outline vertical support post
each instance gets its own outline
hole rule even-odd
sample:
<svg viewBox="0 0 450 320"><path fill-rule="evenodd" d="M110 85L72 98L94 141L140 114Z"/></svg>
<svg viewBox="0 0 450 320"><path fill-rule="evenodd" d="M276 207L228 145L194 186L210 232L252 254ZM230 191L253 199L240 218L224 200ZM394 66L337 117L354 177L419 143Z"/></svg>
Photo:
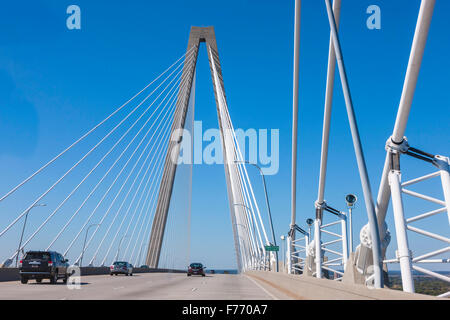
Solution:
<svg viewBox="0 0 450 320"><path fill-rule="evenodd" d="M342 215L341 219L341 223L342 243L342 250L343 258L344 270L347 263L348 257L348 250L347 231L347 219L345 215Z"/></svg>
<svg viewBox="0 0 450 320"><path fill-rule="evenodd" d="M331 116L333 95L336 64L336 57L332 32L330 31L328 62L326 87L324 113L322 136L321 153L318 192L318 196L316 202L316 207L323 205L325 188L329 140L330 132ZM341 0L334 0L333 5L333 10L336 24L339 24L340 16ZM315 236L316 246L317 246L317 239L320 247L320 225L319 229L315 229ZM321 277L321 267L320 270L317 274ZM321 258L320 256L319 261L321 266ZM316 248L316 253L321 251L322 250L317 251L317 247ZM316 269L318 261L316 259ZM322 213L322 208L321 210L320 216Z"/></svg>
<svg viewBox="0 0 450 320"><path fill-rule="evenodd" d="M305 257L309 256L308 255L308 249L307 251L309 243L310 236L309 234L304 236L306 237L304 238L305 242Z"/></svg>
<svg viewBox="0 0 450 320"><path fill-rule="evenodd" d="M353 251L353 231L352 214L352 207L349 207L348 219L349 225L349 252L352 253Z"/></svg>
<svg viewBox="0 0 450 320"><path fill-rule="evenodd" d="M308 252L309 238L310 240L309 234L307 235L305 235L305 258L303 266L303 274L306 274L306 269L308 268L307 264L308 256L309 255Z"/></svg>
<svg viewBox="0 0 450 320"><path fill-rule="evenodd" d="M447 212L449 223L450 225L450 175L449 170L450 162L449 158L441 156L435 156L439 161L438 165L439 165L441 180L444 195L445 205L446 203Z"/></svg>
<svg viewBox="0 0 450 320"><path fill-rule="evenodd" d="M321 234L320 230L321 224L321 220L320 218L316 218L314 226L315 232L315 257L316 273L316 277L318 278L322 278L322 257L321 238Z"/></svg>
<svg viewBox="0 0 450 320"><path fill-rule="evenodd" d="M336 57L334 49L332 33L330 31L330 38L328 59L328 63L326 87L325 100L322 136L320 170L317 203L322 204L324 200L325 185L328 155L329 138L330 134L331 114L333 97L336 62ZM341 0L333 0L333 10L337 26L339 25L341 4Z"/></svg>
<svg viewBox="0 0 450 320"><path fill-rule="evenodd" d="M392 195L392 200L397 242L398 248L397 255L400 263L403 291L414 293L414 284L412 274L412 265L410 252L408 244L406 225L403 208L401 192L401 173L397 170L391 170L389 174L389 183Z"/></svg>
<svg viewBox="0 0 450 320"><path fill-rule="evenodd" d="M405 77L401 98L392 136L392 141L400 144L403 140L417 82L426 44L430 25L434 9L435 0L422 0L419 13L409 59L407 70ZM376 210L379 228L383 226L390 198L388 178L389 170L389 151L386 158L379 188L377 200ZM384 234L380 236L384 239Z"/></svg>
<svg viewBox="0 0 450 320"><path fill-rule="evenodd" d="M287 240L286 252L287 268L287 273L290 274L292 273L292 239L290 235L288 235Z"/></svg>
<svg viewBox="0 0 450 320"><path fill-rule="evenodd" d="M294 60L293 83L293 109L292 132L292 139L291 180L291 222L290 226L291 230L291 243L291 247L293 243L292 241L295 240L295 231L294 227L296 219L296 187L297 165L297 149L298 105L299 76L299 64L300 42L300 28L301 6L301 0L295 0L295 14L294 37ZM288 258L292 259L291 254ZM293 251L293 248L289 249Z"/></svg>
<svg viewBox="0 0 450 320"><path fill-rule="evenodd" d="M333 40L341 81L347 112L358 168L361 181L369 223L370 231L372 239L374 275L375 288L379 288L383 287L383 279L381 269L381 250L378 226L376 218L371 189L365 161L356 120L345 68L335 20L331 5L330 0L325 0L326 4L331 31L333 36Z"/></svg>

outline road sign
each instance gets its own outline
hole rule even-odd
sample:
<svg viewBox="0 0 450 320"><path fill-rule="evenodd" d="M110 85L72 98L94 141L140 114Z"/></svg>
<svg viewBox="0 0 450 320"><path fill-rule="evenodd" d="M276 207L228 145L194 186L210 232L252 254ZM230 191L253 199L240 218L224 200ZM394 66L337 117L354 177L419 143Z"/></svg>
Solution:
<svg viewBox="0 0 450 320"><path fill-rule="evenodd" d="M265 250L268 251L279 251L279 246L265 246Z"/></svg>

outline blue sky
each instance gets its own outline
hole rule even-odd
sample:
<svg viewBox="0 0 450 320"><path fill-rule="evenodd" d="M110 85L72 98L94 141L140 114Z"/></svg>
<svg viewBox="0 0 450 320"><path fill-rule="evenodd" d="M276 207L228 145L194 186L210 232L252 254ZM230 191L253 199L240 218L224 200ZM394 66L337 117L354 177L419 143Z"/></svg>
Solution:
<svg viewBox="0 0 450 320"><path fill-rule="evenodd" d="M184 53L191 26L215 26L229 108L235 128L280 129L280 169L277 175L266 177L277 238L288 231L290 216L290 196L293 24L294 1L122 1L77 1L43 1L3 4L0 13L0 157L0 190L3 194L80 136L130 97ZM376 196L385 154L384 145L393 128L420 4L419 0L343 0L341 15L341 42L357 118L373 191ZM299 142L297 223L303 227L305 219L314 215L314 202L317 192L329 32L324 1L302 1L299 127ZM450 41L447 34L450 2L437 1L419 80L406 133L411 145L429 152L447 155L450 145L448 136L449 108L448 82ZM194 165L191 258L216 268L236 267L223 166ZM344 195L350 192L362 196L340 84L337 78L335 87L326 193L328 204L344 210ZM206 53L202 47L198 58L195 119L203 121L203 128L217 128L217 117ZM31 199L32 189L10 204L0 203L1 227L6 226ZM434 171L428 165L403 157L404 180ZM81 8L82 30L67 30L66 25L66 7L75 3ZM14 250L19 236L17 227L0 240L0 256L3 260ZM368 30L366 8L373 3L381 7L381 30ZM448 220L444 215L422 226L448 236ZM354 212L355 238L367 220L362 200ZM258 173L249 168L261 208L265 208L262 188ZM30 216L30 230L45 218L46 209L36 208ZM412 214L425 211L430 207L420 201L412 201L405 204ZM438 180L418 190L442 198ZM435 247L435 243L412 237L418 253ZM53 236L51 227L33 247ZM394 228L391 209L387 221L392 232ZM395 236L391 242L390 257L395 245Z"/></svg>

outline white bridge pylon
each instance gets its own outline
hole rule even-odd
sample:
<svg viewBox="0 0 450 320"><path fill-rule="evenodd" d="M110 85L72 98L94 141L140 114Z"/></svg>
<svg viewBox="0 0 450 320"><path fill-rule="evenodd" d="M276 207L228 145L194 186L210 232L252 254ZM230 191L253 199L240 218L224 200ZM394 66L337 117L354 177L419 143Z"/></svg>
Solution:
<svg viewBox="0 0 450 320"><path fill-rule="evenodd" d="M77 265L107 265L117 259L125 259L137 266L144 263L157 269L165 229L186 115L191 98L195 92L194 78L199 47L205 41L210 65L222 142L225 173L237 261L239 271L262 269L267 269L271 254L266 253L265 246L270 244L258 204L247 171L245 158L239 146L229 112L224 90L222 74L213 27L192 27L187 52L140 91L69 146L14 187L0 198L0 207L8 202L8 208L17 207L17 212L0 219L6 225L0 225L0 241L8 237L20 239L18 245L12 248L3 265L12 266L27 249L55 250L71 257L70 262ZM29 186L39 193L33 200L20 193ZM60 173L55 180L53 170ZM29 215L33 215L32 223L28 219Z"/></svg>
<svg viewBox="0 0 450 320"><path fill-rule="evenodd" d="M190 98L193 91L193 81L197 57L200 44L205 41L209 60L213 86L214 90L224 159L224 165L228 196L238 267L239 271L267 268L267 255L265 247L269 242L259 207L246 169L244 157L240 149L228 109L224 88L223 79L214 31L213 27L192 27L189 39L187 52L193 49L194 61L188 65L185 65L183 73L189 79L187 89L179 95L176 112L178 117L172 128L171 141L166 156L163 176L159 192L157 206L150 236L146 262L151 267L158 267L169 208L177 165L172 159L178 159L186 115L188 111Z"/></svg>

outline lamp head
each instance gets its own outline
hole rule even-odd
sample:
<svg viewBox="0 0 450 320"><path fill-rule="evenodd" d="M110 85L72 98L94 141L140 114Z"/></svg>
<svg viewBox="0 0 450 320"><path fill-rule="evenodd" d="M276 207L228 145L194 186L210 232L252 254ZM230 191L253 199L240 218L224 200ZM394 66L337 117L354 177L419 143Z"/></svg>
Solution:
<svg viewBox="0 0 450 320"><path fill-rule="evenodd" d="M310 218L309 217L306 221L306 223L309 225L307 226L311 226L314 222L314 220Z"/></svg>
<svg viewBox="0 0 450 320"><path fill-rule="evenodd" d="M356 196L352 194L348 194L348 196L347 194L345 198L347 205L347 206L352 207L353 207L357 200L357 197Z"/></svg>

